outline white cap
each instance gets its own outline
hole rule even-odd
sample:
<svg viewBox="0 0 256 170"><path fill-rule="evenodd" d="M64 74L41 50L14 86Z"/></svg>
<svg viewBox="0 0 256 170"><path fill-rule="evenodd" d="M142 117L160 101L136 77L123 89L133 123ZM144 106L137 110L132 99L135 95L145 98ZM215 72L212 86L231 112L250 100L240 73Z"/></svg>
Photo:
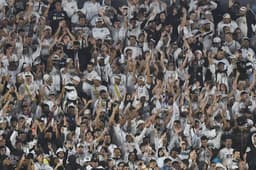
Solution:
<svg viewBox="0 0 256 170"><path fill-rule="evenodd" d="M96 18L95 22L103 22L104 21L102 17L97 17L99 18Z"/></svg>
<svg viewBox="0 0 256 170"><path fill-rule="evenodd" d="M52 57L52 60L60 60L60 57L56 54L55 53Z"/></svg>
<svg viewBox="0 0 256 170"><path fill-rule="evenodd" d="M121 77L120 75L115 75L114 77L115 79L119 79L120 81Z"/></svg>
<svg viewBox="0 0 256 170"><path fill-rule="evenodd" d="M52 30L51 26L46 25L44 29L44 30L48 30L47 29L51 31Z"/></svg>
<svg viewBox="0 0 256 170"><path fill-rule="evenodd" d="M223 16L223 18L231 18L230 14L229 13L225 13Z"/></svg>
<svg viewBox="0 0 256 170"><path fill-rule="evenodd" d="M75 104L74 103L70 103L69 102L68 107L75 107Z"/></svg>
<svg viewBox="0 0 256 170"><path fill-rule="evenodd" d="M43 79L44 81L48 81L51 77L49 74L45 74L43 77Z"/></svg>
<svg viewBox="0 0 256 170"><path fill-rule="evenodd" d="M93 80L96 80L101 81L101 78L97 75L93 77Z"/></svg>
<svg viewBox="0 0 256 170"><path fill-rule="evenodd" d="M84 112L84 115L90 115L91 113L90 109L86 109Z"/></svg>
<svg viewBox="0 0 256 170"><path fill-rule="evenodd" d="M248 9L244 6L240 7L240 9L241 12L246 12L247 10Z"/></svg>
<svg viewBox="0 0 256 170"><path fill-rule="evenodd" d="M83 143L79 143L78 142L77 147L82 147L80 146L84 147L84 144Z"/></svg>
<svg viewBox="0 0 256 170"><path fill-rule="evenodd" d="M202 55L202 51L200 50L196 50L195 53L198 53Z"/></svg>
<svg viewBox="0 0 256 170"><path fill-rule="evenodd" d="M74 61L70 58L67 58L66 61L68 63Z"/></svg>
<svg viewBox="0 0 256 170"><path fill-rule="evenodd" d="M207 10L206 12L205 10L205 15L211 15L213 13L209 10Z"/></svg>
<svg viewBox="0 0 256 170"><path fill-rule="evenodd" d="M66 85L65 88L67 90L71 90L69 91L74 90L75 90L75 87L73 86Z"/></svg>
<svg viewBox="0 0 256 170"><path fill-rule="evenodd" d="M145 121L141 120L139 120L138 122L137 120L136 127L140 125L141 124L145 123Z"/></svg>
<svg viewBox="0 0 256 170"><path fill-rule="evenodd" d="M215 37L213 40L214 43L221 43L221 38L219 37Z"/></svg>
<svg viewBox="0 0 256 170"><path fill-rule="evenodd" d="M72 100L76 100L77 98L77 92L75 91L70 91L72 92L68 92L67 95L67 99Z"/></svg>
<svg viewBox="0 0 256 170"><path fill-rule="evenodd" d="M56 152L57 155L59 152L64 152L64 149L62 148L58 148Z"/></svg>
<svg viewBox="0 0 256 170"><path fill-rule="evenodd" d="M185 106L182 106L181 108L181 112L187 112L188 110L189 109Z"/></svg>
<svg viewBox="0 0 256 170"><path fill-rule="evenodd" d="M216 166L216 168L223 168L221 169L226 170L226 168L223 164L219 163L217 163Z"/></svg>
<svg viewBox="0 0 256 170"><path fill-rule="evenodd" d="M75 76L73 77L72 78L72 79L78 82L80 82L80 78L81 77Z"/></svg>
<svg viewBox="0 0 256 170"><path fill-rule="evenodd" d="M30 77L28 76L33 77L32 73L30 72L25 72L24 75L26 77Z"/></svg>
<svg viewBox="0 0 256 170"><path fill-rule="evenodd" d="M144 76L140 76L139 75L138 80L145 81L145 77Z"/></svg>

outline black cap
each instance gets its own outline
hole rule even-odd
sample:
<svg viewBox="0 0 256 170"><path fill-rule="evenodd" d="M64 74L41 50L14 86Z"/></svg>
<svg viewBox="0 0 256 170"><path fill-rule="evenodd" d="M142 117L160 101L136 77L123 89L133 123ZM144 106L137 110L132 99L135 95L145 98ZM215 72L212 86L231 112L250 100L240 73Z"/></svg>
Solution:
<svg viewBox="0 0 256 170"><path fill-rule="evenodd" d="M203 136L202 135L201 140L207 140L209 139L205 136Z"/></svg>

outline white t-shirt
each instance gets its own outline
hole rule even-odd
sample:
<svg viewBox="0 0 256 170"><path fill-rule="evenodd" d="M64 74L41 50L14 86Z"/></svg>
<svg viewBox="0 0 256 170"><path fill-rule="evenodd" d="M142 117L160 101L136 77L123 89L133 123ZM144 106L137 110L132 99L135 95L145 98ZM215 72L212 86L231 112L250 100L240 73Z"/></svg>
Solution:
<svg viewBox="0 0 256 170"><path fill-rule="evenodd" d="M95 39L102 39L102 40L106 39L106 37L111 35L109 29L105 27L101 28L96 28L96 27L92 29L92 34Z"/></svg>

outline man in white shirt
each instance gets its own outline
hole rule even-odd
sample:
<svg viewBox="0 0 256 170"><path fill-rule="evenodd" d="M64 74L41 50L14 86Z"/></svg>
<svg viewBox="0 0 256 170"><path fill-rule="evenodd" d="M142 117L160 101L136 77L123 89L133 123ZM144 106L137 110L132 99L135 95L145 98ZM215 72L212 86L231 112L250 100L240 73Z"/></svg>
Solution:
<svg viewBox="0 0 256 170"><path fill-rule="evenodd" d="M123 98L126 92L126 90L125 86L121 85L121 77L120 75L116 75L114 78L114 84L110 86L110 92L112 96L112 98L116 101L122 101Z"/></svg>
<svg viewBox="0 0 256 170"><path fill-rule="evenodd" d="M62 3L63 10L66 12L69 17L70 17L76 12L77 12L78 9L77 2L76 0L63 0Z"/></svg>
<svg viewBox="0 0 256 170"><path fill-rule="evenodd" d="M90 0L84 3L83 10L86 15L87 20L91 21L90 20L95 16L98 15L99 10L100 8L100 4L95 0Z"/></svg>
<svg viewBox="0 0 256 170"><path fill-rule="evenodd" d="M230 31L233 33L234 31L238 26L236 22L232 20L231 21L231 17L229 13L225 13L223 16L223 20L218 23L217 27L217 31L218 35L221 35L223 32L223 28L226 26L230 27Z"/></svg>
<svg viewBox="0 0 256 170"><path fill-rule="evenodd" d="M106 27L104 25L104 21L102 17L98 17L97 19L96 17L96 25L92 30L92 34L95 39L99 39L104 40L111 35L110 30Z"/></svg>
<svg viewBox="0 0 256 170"><path fill-rule="evenodd" d="M222 161L222 163L227 165L227 167L231 168L229 167L232 163L232 157L234 149L232 147L232 139L231 137L227 137L225 140L225 147L220 150L219 155L219 156Z"/></svg>

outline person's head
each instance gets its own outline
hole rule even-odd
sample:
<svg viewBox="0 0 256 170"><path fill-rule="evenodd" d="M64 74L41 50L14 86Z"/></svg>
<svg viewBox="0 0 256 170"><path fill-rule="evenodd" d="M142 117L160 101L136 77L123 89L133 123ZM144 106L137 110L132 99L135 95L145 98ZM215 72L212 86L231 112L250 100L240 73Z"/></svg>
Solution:
<svg viewBox="0 0 256 170"><path fill-rule="evenodd" d="M233 36L231 32L227 32L226 34L225 32L225 40L228 44L229 43L233 41Z"/></svg>
<svg viewBox="0 0 256 170"><path fill-rule="evenodd" d="M98 29L99 28L103 27L104 23L104 22L103 18L99 17L97 19L96 17L95 25Z"/></svg>
<svg viewBox="0 0 256 170"><path fill-rule="evenodd" d="M166 20L166 16L165 12L161 12L159 15L159 17L161 21L165 21Z"/></svg>
<svg viewBox="0 0 256 170"><path fill-rule="evenodd" d="M135 35L131 35L130 34L129 39L130 46L135 46L137 42L136 37Z"/></svg>
<svg viewBox="0 0 256 170"><path fill-rule="evenodd" d="M243 102L247 101L247 100L249 96L248 97L248 92L246 91L242 91L240 94L240 101Z"/></svg>
<svg viewBox="0 0 256 170"><path fill-rule="evenodd" d="M89 73L93 71L94 67L93 68L93 64L94 63L90 62L87 64L87 68L86 69Z"/></svg>
<svg viewBox="0 0 256 170"><path fill-rule="evenodd" d="M41 165L43 162L44 156L42 152L40 152L36 154L38 155L36 157L37 163L38 161Z"/></svg>
<svg viewBox="0 0 256 170"><path fill-rule="evenodd" d="M63 159L65 157L65 153L63 149L62 148L58 148L60 149L57 149L56 154L58 158Z"/></svg>
<svg viewBox="0 0 256 170"><path fill-rule="evenodd" d="M62 8L61 1L59 0L55 2L55 9L57 12L61 12L62 10Z"/></svg>
<svg viewBox="0 0 256 170"><path fill-rule="evenodd" d="M175 120L173 126L174 124L174 128L179 129L181 128L181 124L180 120Z"/></svg>
<svg viewBox="0 0 256 170"><path fill-rule="evenodd" d="M223 16L223 20L224 24L227 24L231 22L231 17L229 13L225 13Z"/></svg>
<svg viewBox="0 0 256 170"><path fill-rule="evenodd" d="M4 54L6 55L10 55L13 51L13 46L11 44L7 43L4 48Z"/></svg>
<svg viewBox="0 0 256 170"><path fill-rule="evenodd" d="M44 38L46 38L46 39L51 37L52 32L52 28L49 26L45 26L44 31L43 29L44 34Z"/></svg>
<svg viewBox="0 0 256 170"><path fill-rule="evenodd" d="M172 166L172 160L170 158L166 158L165 160L164 158L164 166L171 168Z"/></svg>
<svg viewBox="0 0 256 170"><path fill-rule="evenodd" d="M221 72L225 71L225 63L221 62L220 61L217 65L217 71Z"/></svg>
<svg viewBox="0 0 256 170"><path fill-rule="evenodd" d="M171 157L176 158L177 158L180 151L181 150L177 147L175 147L171 150L170 155Z"/></svg>
<svg viewBox="0 0 256 170"><path fill-rule="evenodd" d="M2 134L1 136L0 134L0 147L2 147L2 149L3 149L3 147L5 152L6 139L6 135ZM0 156L2 152L3 153L2 151L4 150L1 150L0 151Z"/></svg>
<svg viewBox="0 0 256 170"><path fill-rule="evenodd" d="M137 38L138 43L143 43L144 41L145 36L143 32L138 35L138 40Z"/></svg>
<svg viewBox="0 0 256 170"><path fill-rule="evenodd" d="M135 161L137 158L137 156L135 152L130 152L128 156L128 160L131 161Z"/></svg>
<svg viewBox="0 0 256 170"><path fill-rule="evenodd" d="M110 134L105 134L104 137L104 143L108 145L112 144L111 143L111 138Z"/></svg>
<svg viewBox="0 0 256 170"><path fill-rule="evenodd" d="M232 140L231 136L230 136L226 138L225 141L225 147L227 148L231 148L232 146Z"/></svg>
<svg viewBox="0 0 256 170"><path fill-rule="evenodd" d="M117 166L118 168L118 170L124 170L125 163L123 162L119 162Z"/></svg>
<svg viewBox="0 0 256 170"><path fill-rule="evenodd" d="M77 144L77 150L76 150L78 154L83 154L84 152L84 145L82 143L78 143L80 144Z"/></svg>
<svg viewBox="0 0 256 170"><path fill-rule="evenodd" d="M131 134L127 134L126 137L126 142L128 143L132 143L134 141L132 135Z"/></svg>
<svg viewBox="0 0 256 170"><path fill-rule="evenodd" d="M180 166L181 170L187 170L189 165L189 163L188 159L183 159L182 161L181 159Z"/></svg>
<svg viewBox="0 0 256 170"><path fill-rule="evenodd" d="M223 94L223 91L226 95L227 91L227 87L226 84L222 83L220 83L220 90Z"/></svg>
<svg viewBox="0 0 256 170"><path fill-rule="evenodd" d="M45 74L43 77L44 83L48 85L51 85L53 82L52 78L49 74Z"/></svg>
<svg viewBox="0 0 256 170"><path fill-rule="evenodd" d="M249 38L247 37L243 37L241 41L241 46L245 48L249 48L250 42Z"/></svg>
<svg viewBox="0 0 256 170"><path fill-rule="evenodd" d="M185 140L183 140L180 142L180 146L181 150L185 150L187 148L187 144Z"/></svg>
<svg viewBox="0 0 256 170"><path fill-rule="evenodd" d="M97 87L101 85L101 78L99 76L95 76L93 79L93 84Z"/></svg>
<svg viewBox="0 0 256 170"><path fill-rule="evenodd" d="M242 34L241 27L240 29L239 27L234 30L234 35L236 39L236 40L240 40L241 39L243 35Z"/></svg>
<svg viewBox="0 0 256 170"><path fill-rule="evenodd" d="M195 149L194 149L190 151L189 158L194 161L198 160L197 159L197 153Z"/></svg>
<svg viewBox="0 0 256 170"><path fill-rule="evenodd" d="M240 151L236 149L234 149L233 154L233 159L236 160L240 160L240 155L241 157Z"/></svg>
<svg viewBox="0 0 256 170"><path fill-rule="evenodd" d="M206 136L202 136L201 139L201 146L205 148L208 146L208 138Z"/></svg>
<svg viewBox="0 0 256 170"><path fill-rule="evenodd" d="M86 16L82 14L80 14L79 17L79 25L83 26L86 25L87 20L86 22Z"/></svg>
<svg viewBox="0 0 256 170"><path fill-rule="evenodd" d="M149 168L153 168L153 169L158 167L157 163L155 159L151 159L149 162Z"/></svg>
<svg viewBox="0 0 256 170"><path fill-rule="evenodd" d="M6 118L1 118L0 121L0 129L3 130L7 128L8 124L8 122Z"/></svg>
<svg viewBox="0 0 256 170"><path fill-rule="evenodd" d="M115 147L113 152L114 158L121 158L122 154L122 152L120 148L116 147L116 149Z"/></svg>
<svg viewBox="0 0 256 170"><path fill-rule="evenodd" d="M216 58L219 60L223 59L225 57L225 53L224 53L223 49L219 48L217 53Z"/></svg>
<svg viewBox="0 0 256 170"><path fill-rule="evenodd" d="M158 155L156 156L161 157L165 156L165 153L163 148L159 148L158 151Z"/></svg>
<svg viewBox="0 0 256 170"><path fill-rule="evenodd" d="M137 19L134 17L130 19L130 22L131 28L135 28L137 23Z"/></svg>
<svg viewBox="0 0 256 170"><path fill-rule="evenodd" d="M71 43L71 39L69 35L67 34L65 34L62 39L62 43L63 41L64 45L67 45Z"/></svg>
<svg viewBox="0 0 256 170"><path fill-rule="evenodd" d="M181 167L180 166L180 162L176 160L175 159L172 163L172 167L175 169L179 170Z"/></svg>
<svg viewBox="0 0 256 170"><path fill-rule="evenodd" d="M243 6L241 6L239 10L239 15L241 16L245 16L246 15L248 10L247 7Z"/></svg>
<svg viewBox="0 0 256 170"><path fill-rule="evenodd" d="M144 76L139 76L137 80L139 86L143 86L145 84L145 80Z"/></svg>
<svg viewBox="0 0 256 170"><path fill-rule="evenodd" d="M156 28L156 21L154 20L150 20L148 23L148 27L153 30Z"/></svg>
<svg viewBox="0 0 256 170"><path fill-rule="evenodd" d="M101 89L103 90L100 90L100 95L101 99L107 99L108 98L108 94L106 90L105 89Z"/></svg>

